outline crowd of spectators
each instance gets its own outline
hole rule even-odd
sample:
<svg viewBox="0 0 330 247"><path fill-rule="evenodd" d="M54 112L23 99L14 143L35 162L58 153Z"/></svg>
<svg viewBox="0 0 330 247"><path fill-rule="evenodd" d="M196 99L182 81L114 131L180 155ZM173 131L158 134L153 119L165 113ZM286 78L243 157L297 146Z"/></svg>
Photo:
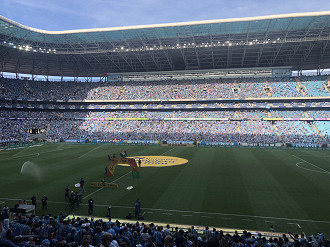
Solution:
<svg viewBox="0 0 330 247"><path fill-rule="evenodd" d="M278 121L276 125L280 134L282 138L285 143L306 144L320 144L325 142L318 134L313 128L310 123L302 121Z"/></svg>
<svg viewBox="0 0 330 247"><path fill-rule="evenodd" d="M330 117L329 111L278 111L274 110L252 111L234 110L166 111L66 111L53 110L45 111L30 111L22 110L16 110L0 111L0 142L12 142L33 137L27 130L33 127L45 130L43 135L50 139L144 140L204 141L208 142L245 143L278 143L282 140L287 143L296 143L319 144L325 142L314 127L318 127L322 135L329 141L328 124L324 123L317 123L313 126L309 123L304 121L281 121L273 122L261 120L268 117L281 118ZM145 100L156 99L160 100L177 99L209 99L226 98L275 97L325 96L329 94L325 86L328 82L325 76L314 77L286 78L262 78L210 79L127 82L47 82L9 79L1 78L0 83L1 98L41 100L80 100ZM150 120L120 120L106 121L99 118L147 118ZM235 106L236 103L213 103L221 108L225 104ZM241 106L253 106L257 103L241 102ZM201 120L200 118L220 118L217 120ZM172 119L164 120L164 118L181 118L176 120Z"/></svg>
<svg viewBox="0 0 330 247"><path fill-rule="evenodd" d="M152 223L148 224L138 222L134 223L122 223L117 220L113 222L111 218L107 220L96 220L85 218L76 218L70 219L61 214L59 216L43 215L39 217L33 215L29 216L17 216L10 222L8 218L0 223L0 233L2 232L0 243L4 246L15 246L26 247L30 246L71 247L81 246L114 247L224 247L238 247L242 246L255 247L292 247L311 247L322 246L326 247L330 246L330 242L325 237L323 233L319 232L315 235L308 236L289 233L276 235L272 237L258 233L253 233L245 231L224 232L213 228L212 230L206 227L197 231L197 227L192 226L188 228L180 228L167 225L166 226L156 225ZM271 230L274 230L271 225Z"/></svg>
<svg viewBox="0 0 330 247"><path fill-rule="evenodd" d="M279 133L285 143L321 144L326 143L308 121L263 121L261 117L270 117L267 111L199 111L185 112L181 111L171 112L92 112L87 113L77 112L50 112L0 111L0 142L7 142L11 140L28 140L32 135L27 131L33 127L44 130L43 134L48 139L57 139L124 140L145 140L160 141L164 140L185 141L221 142L230 143L280 143ZM301 111L270 111L271 117L306 117L305 112ZM324 123L318 123L321 133L328 137L328 125ZM198 118L231 118L231 120L202 120ZM129 118L149 118L149 120L133 120ZM121 118L121 120L104 120L104 118ZM328 113L320 111L320 117ZM317 113L313 112L313 116L319 116ZM196 121L189 118L197 118Z"/></svg>
<svg viewBox="0 0 330 247"><path fill-rule="evenodd" d="M317 128L323 136L327 141L329 144L330 142L330 122L326 121L317 121L319 122L315 122L315 124Z"/></svg>
<svg viewBox="0 0 330 247"><path fill-rule="evenodd" d="M220 79L173 80L142 82L64 82L54 82L34 81L0 78L0 91L2 98L41 100L62 100L66 101L71 100L146 100L155 99L159 100L178 99L205 99L228 98L246 98L250 97L255 98L283 97L322 96L329 96L329 92L326 88L327 79L324 75L317 77L303 77L299 85L296 78L242 78L232 79L228 78ZM300 90L301 85L307 89Z"/></svg>

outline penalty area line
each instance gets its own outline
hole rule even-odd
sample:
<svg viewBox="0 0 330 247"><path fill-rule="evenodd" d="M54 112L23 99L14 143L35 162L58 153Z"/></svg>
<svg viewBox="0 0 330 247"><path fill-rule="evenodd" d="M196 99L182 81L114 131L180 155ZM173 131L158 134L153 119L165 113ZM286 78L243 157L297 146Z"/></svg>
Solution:
<svg viewBox="0 0 330 247"><path fill-rule="evenodd" d="M328 173L329 175L330 172L322 168L307 161L295 155L291 155L303 161L304 162L309 164L324 172L324 173ZM299 164L298 162L296 165Z"/></svg>

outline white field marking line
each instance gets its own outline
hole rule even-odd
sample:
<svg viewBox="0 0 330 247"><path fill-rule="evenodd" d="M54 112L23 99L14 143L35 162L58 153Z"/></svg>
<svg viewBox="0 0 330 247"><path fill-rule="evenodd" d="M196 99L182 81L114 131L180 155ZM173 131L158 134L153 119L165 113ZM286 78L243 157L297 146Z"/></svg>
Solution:
<svg viewBox="0 0 330 247"><path fill-rule="evenodd" d="M304 163L306 162L303 161L301 162L296 163L296 166L302 169L304 169L312 172L316 172L324 174L330 174L330 172L327 172L319 171L307 168L299 166L299 164Z"/></svg>
<svg viewBox="0 0 330 247"><path fill-rule="evenodd" d="M212 218L209 216L201 216L199 217L208 218Z"/></svg>
<svg viewBox="0 0 330 247"><path fill-rule="evenodd" d="M300 157L309 157L314 156L316 155L307 154L303 155L305 154L299 154ZM321 158L326 157L330 157L330 155L327 155L323 156L317 156Z"/></svg>
<svg viewBox="0 0 330 247"><path fill-rule="evenodd" d="M38 145L28 146L31 148L42 146L45 144L40 144Z"/></svg>
<svg viewBox="0 0 330 247"><path fill-rule="evenodd" d="M168 215L172 215L174 214L168 213L163 213L161 214Z"/></svg>
<svg viewBox="0 0 330 247"><path fill-rule="evenodd" d="M280 217L263 216L249 215L232 214L220 213L215 213L203 212L193 211L175 210L163 209L147 208L143 208L144 210L163 211L171 212L188 213L200 214L219 215L229 216L240 217L249 217L254 218L271 219L282 220L293 221L306 222L323 223L330 224L330 221L311 220L303 219L295 219ZM133 209L136 207L128 206L111 206L114 208L120 208ZM60 204L67 204L67 202L48 201L49 203ZM2 200L10 200L12 201L17 200L21 200L23 199L4 198L0 198ZM108 207L110 205L94 204L94 206L104 207ZM89 204L79 204L87 206ZM290 223L293 224L298 224L296 223Z"/></svg>
<svg viewBox="0 0 330 247"><path fill-rule="evenodd" d="M160 156L166 154L166 153L171 151L175 148L173 147L172 149L168 150L160 155Z"/></svg>
<svg viewBox="0 0 330 247"><path fill-rule="evenodd" d="M26 150L25 148L27 147L22 147L23 149L19 152L15 154L12 156L13 158L18 155L22 152ZM29 147L26 148L29 149Z"/></svg>
<svg viewBox="0 0 330 247"><path fill-rule="evenodd" d="M145 212L141 215L144 216L146 214L153 214L153 212Z"/></svg>
<svg viewBox="0 0 330 247"><path fill-rule="evenodd" d="M84 154L77 158L82 158L84 156L97 149L106 145L98 145L100 146L96 147L93 149Z"/></svg>
<svg viewBox="0 0 330 247"><path fill-rule="evenodd" d="M64 149L57 149L43 152L24 155L20 156L15 156L18 154L16 154L9 158L3 159L2 160L12 159L16 159L23 158L31 156L40 156L42 154L47 153L60 151L70 149L68 148L73 148L71 147ZM25 151L24 149L23 151Z"/></svg>
<svg viewBox="0 0 330 247"><path fill-rule="evenodd" d="M301 228L300 224L296 223L286 223L288 224L297 225L300 230ZM305 235L306 236L305 232L301 232Z"/></svg>
<svg viewBox="0 0 330 247"><path fill-rule="evenodd" d="M103 189L105 187L101 187L101 188L95 191L84 197L82 198L84 199L92 195L93 194L94 194ZM129 172L125 174L117 179L111 182L111 183L115 183L113 182L117 181L123 177L131 173L131 171L129 171Z"/></svg>
<svg viewBox="0 0 330 247"><path fill-rule="evenodd" d="M0 201L0 204L4 204L5 202L4 201Z"/></svg>
<svg viewBox="0 0 330 247"><path fill-rule="evenodd" d="M274 223L274 221L266 221L264 222L270 223Z"/></svg>
<svg viewBox="0 0 330 247"><path fill-rule="evenodd" d="M184 217L191 217L193 215L181 215Z"/></svg>
<svg viewBox="0 0 330 247"><path fill-rule="evenodd" d="M82 198L85 199L90 196L96 193L104 188L105 187L102 187L97 190L91 193L84 197Z"/></svg>
<svg viewBox="0 0 330 247"><path fill-rule="evenodd" d="M313 164L295 155L291 155L311 165L325 172L326 173L330 173L330 172Z"/></svg>
<svg viewBox="0 0 330 247"><path fill-rule="evenodd" d="M286 224L297 225L300 230L301 228L300 224L296 223L288 223Z"/></svg>
<svg viewBox="0 0 330 247"><path fill-rule="evenodd" d="M33 154L29 154L21 156L13 157L13 156L8 158L0 159L3 160L11 160L23 158L36 156L40 156L40 154L39 153L35 153Z"/></svg>

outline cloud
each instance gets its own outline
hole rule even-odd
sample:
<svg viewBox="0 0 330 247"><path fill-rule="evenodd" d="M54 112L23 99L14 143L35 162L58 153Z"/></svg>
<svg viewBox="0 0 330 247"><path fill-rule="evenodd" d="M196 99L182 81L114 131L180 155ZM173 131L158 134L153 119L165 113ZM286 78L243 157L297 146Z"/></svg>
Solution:
<svg viewBox="0 0 330 247"><path fill-rule="evenodd" d="M104 27L115 27L137 25L167 23L187 21L232 18L301 12L320 11L329 5L328 0L316 0L312 1L308 0L279 0L275 1L271 0L207 0L141 0L137 1L127 0L69 0L1 0L4 2L3 6L0 10L0 14L28 26L49 30L61 30Z"/></svg>

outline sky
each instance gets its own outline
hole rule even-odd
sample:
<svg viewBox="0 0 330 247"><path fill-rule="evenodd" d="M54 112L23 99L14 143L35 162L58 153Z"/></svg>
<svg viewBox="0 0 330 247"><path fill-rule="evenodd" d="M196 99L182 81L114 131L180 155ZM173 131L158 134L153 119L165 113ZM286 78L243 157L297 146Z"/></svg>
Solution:
<svg viewBox="0 0 330 247"><path fill-rule="evenodd" d="M40 29L52 31L92 28L117 27L178 22L246 17L281 14L307 12L330 11L330 0L137 0L61 0L0 0L0 15L27 26Z"/></svg>

